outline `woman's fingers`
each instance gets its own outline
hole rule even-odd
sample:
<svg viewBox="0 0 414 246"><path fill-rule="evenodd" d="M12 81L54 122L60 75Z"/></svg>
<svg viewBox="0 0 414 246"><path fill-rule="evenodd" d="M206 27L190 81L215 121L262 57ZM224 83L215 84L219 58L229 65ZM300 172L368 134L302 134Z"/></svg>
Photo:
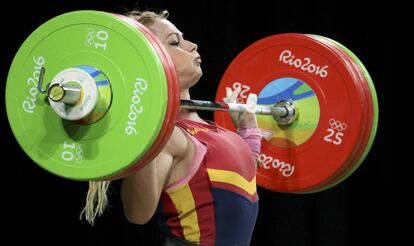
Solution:
<svg viewBox="0 0 414 246"><path fill-rule="evenodd" d="M226 87L226 96L227 97L223 98L224 102L229 103L235 103L237 102L237 98L240 93L241 90L240 87L238 87L233 91L230 87Z"/></svg>
<svg viewBox="0 0 414 246"><path fill-rule="evenodd" d="M246 103L246 110L250 113L255 113L255 109L257 104L257 95L252 93L251 92L247 98Z"/></svg>

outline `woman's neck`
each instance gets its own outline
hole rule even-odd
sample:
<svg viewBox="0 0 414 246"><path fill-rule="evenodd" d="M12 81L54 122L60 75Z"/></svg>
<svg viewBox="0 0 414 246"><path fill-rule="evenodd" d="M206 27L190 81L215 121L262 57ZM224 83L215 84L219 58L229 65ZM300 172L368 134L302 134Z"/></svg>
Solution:
<svg viewBox="0 0 414 246"><path fill-rule="evenodd" d="M200 122L205 122L205 121L201 119L197 113L197 111L192 109L188 109L180 108L179 113L179 118L187 119ZM188 89L186 89L181 91L180 92L180 99L190 100L191 99L190 94Z"/></svg>
<svg viewBox="0 0 414 246"><path fill-rule="evenodd" d="M185 90L181 90L180 93L180 99L190 100L191 99L190 96L189 89L183 89Z"/></svg>

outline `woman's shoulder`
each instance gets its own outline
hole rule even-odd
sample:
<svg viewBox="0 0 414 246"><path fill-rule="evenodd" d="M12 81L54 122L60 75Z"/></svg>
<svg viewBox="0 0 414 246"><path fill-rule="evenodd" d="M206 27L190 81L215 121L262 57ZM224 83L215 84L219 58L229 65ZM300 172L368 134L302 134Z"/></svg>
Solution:
<svg viewBox="0 0 414 246"><path fill-rule="evenodd" d="M185 132L178 126L175 126L171 135L164 148L164 150L168 152L175 158L182 158L186 153L188 149L190 144L192 144Z"/></svg>

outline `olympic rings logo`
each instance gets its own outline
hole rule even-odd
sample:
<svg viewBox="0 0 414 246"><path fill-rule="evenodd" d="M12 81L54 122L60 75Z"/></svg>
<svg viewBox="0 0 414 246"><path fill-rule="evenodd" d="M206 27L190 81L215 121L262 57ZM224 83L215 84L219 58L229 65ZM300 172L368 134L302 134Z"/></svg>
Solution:
<svg viewBox="0 0 414 246"><path fill-rule="evenodd" d="M75 158L74 158L77 162L81 162L83 161L85 146L83 144L79 144L79 145L75 150Z"/></svg>
<svg viewBox="0 0 414 246"><path fill-rule="evenodd" d="M331 129L336 130L340 132L346 130L347 128L347 124L331 118L329 121L329 122Z"/></svg>
<svg viewBox="0 0 414 246"><path fill-rule="evenodd" d="M94 43L95 35L95 31L92 29L90 28L86 31L88 32L86 37L85 46L89 47L93 45Z"/></svg>
<svg viewBox="0 0 414 246"><path fill-rule="evenodd" d="M107 42L109 38L109 34L107 31L103 30L99 30L95 31L94 29L90 28L88 28L87 31L86 39L84 43L85 46L88 47L92 47L99 50L104 51L106 50L108 44Z"/></svg>
<svg viewBox="0 0 414 246"><path fill-rule="evenodd" d="M64 141L63 144L63 150L61 153L61 158L65 161L75 161L79 163L83 162L84 159L85 145L80 143L74 143L76 142L69 143L66 141Z"/></svg>
<svg viewBox="0 0 414 246"><path fill-rule="evenodd" d="M332 118L327 122L329 122L330 128L326 129L327 131L327 135L324 136L324 140L327 142L332 143L336 145L341 145L345 134L342 132L345 131L347 128L347 124L338 120Z"/></svg>

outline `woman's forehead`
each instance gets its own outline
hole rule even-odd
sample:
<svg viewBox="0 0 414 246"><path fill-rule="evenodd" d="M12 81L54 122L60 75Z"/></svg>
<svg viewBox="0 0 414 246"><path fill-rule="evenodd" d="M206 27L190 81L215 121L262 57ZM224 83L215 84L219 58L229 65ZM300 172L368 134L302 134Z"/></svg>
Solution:
<svg viewBox="0 0 414 246"><path fill-rule="evenodd" d="M176 28L174 24L172 24L169 20L165 19L158 19L152 26L151 24L151 29L161 38L166 38L169 34L174 33L182 34L181 33L177 28Z"/></svg>

